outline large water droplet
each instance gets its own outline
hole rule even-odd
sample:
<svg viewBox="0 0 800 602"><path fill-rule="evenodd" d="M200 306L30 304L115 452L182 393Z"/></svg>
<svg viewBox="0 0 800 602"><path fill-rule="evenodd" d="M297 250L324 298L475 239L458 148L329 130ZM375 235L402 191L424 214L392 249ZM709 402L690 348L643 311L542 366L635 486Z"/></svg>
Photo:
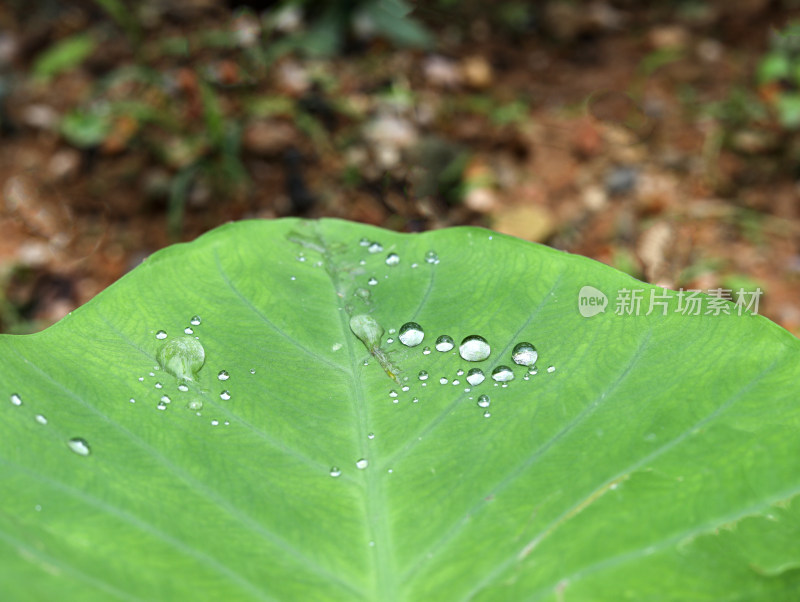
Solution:
<svg viewBox="0 0 800 602"><path fill-rule="evenodd" d="M512 358L515 363L519 365L529 366L527 367L533 366L538 358L538 352L532 344L527 342L520 342L512 349Z"/></svg>
<svg viewBox="0 0 800 602"><path fill-rule="evenodd" d="M225 381L229 379L229 374L226 370L221 370L218 374L218 380L223 381Z"/></svg>
<svg viewBox="0 0 800 602"><path fill-rule="evenodd" d="M467 374L466 380L470 385L475 386L481 384L485 379L485 375L483 371L479 368L472 368Z"/></svg>
<svg viewBox="0 0 800 602"><path fill-rule="evenodd" d="M473 362L482 361L488 358L491 350L487 341L482 337L478 335L472 335L463 339L459 349L459 353L464 360Z"/></svg>
<svg viewBox="0 0 800 602"><path fill-rule="evenodd" d="M205 358L205 351L201 343L191 336L183 335L167 341L159 350L158 359L162 368L179 379L192 381L204 364Z"/></svg>
<svg viewBox="0 0 800 602"><path fill-rule="evenodd" d="M220 393L220 398L225 401L230 400L231 396L231 394L226 390L225 390Z"/></svg>
<svg viewBox="0 0 800 602"><path fill-rule="evenodd" d="M10 400L13 405L17 406L21 406L22 404L22 400L20 396L15 393L10 396Z"/></svg>
<svg viewBox="0 0 800 602"><path fill-rule="evenodd" d="M424 332L421 326L415 322L408 322L401 326L398 336L401 343L409 347L414 347L420 344L424 338Z"/></svg>
<svg viewBox="0 0 800 602"><path fill-rule="evenodd" d="M378 253L383 251L383 246L378 242L372 242L368 247L368 252L372 254Z"/></svg>
<svg viewBox="0 0 800 602"><path fill-rule="evenodd" d="M454 348L454 341L450 336L446 335L442 335L437 338L435 345L436 350L442 352L448 352Z"/></svg>
<svg viewBox="0 0 800 602"><path fill-rule="evenodd" d="M363 343L369 351L380 346L381 340L384 333L383 327L378 324L376 320L367 314L359 314L351 318L349 323L351 330Z"/></svg>
<svg viewBox="0 0 800 602"><path fill-rule="evenodd" d="M200 325L201 323L201 318L197 315L196 315L191 318L190 323L191 325L196 326Z"/></svg>
<svg viewBox="0 0 800 602"><path fill-rule="evenodd" d="M501 365L496 367L492 372L492 378L497 382L504 383L510 381L514 379L514 373L509 367Z"/></svg>
<svg viewBox="0 0 800 602"><path fill-rule="evenodd" d="M363 470L363 469L367 468L368 464L368 460L363 458L359 459L356 463L356 467Z"/></svg>
<svg viewBox="0 0 800 602"><path fill-rule="evenodd" d="M484 408L489 407L490 403L490 399L489 396L484 394L484 395L479 396L478 400L477 401L477 405L482 408Z"/></svg>
<svg viewBox="0 0 800 602"><path fill-rule="evenodd" d="M334 477L339 477L342 473L341 469L339 467L333 466L330 470L330 476L336 478Z"/></svg>
<svg viewBox="0 0 800 602"><path fill-rule="evenodd" d="M435 251L431 250L426 253L425 257L425 261L430 264L437 264L439 263L439 259L438 255Z"/></svg>
<svg viewBox="0 0 800 602"><path fill-rule="evenodd" d="M72 438L67 442L68 448L77 454L83 456L87 456L91 454L91 450L86 440L82 438Z"/></svg>
<svg viewBox="0 0 800 602"><path fill-rule="evenodd" d="M399 264L400 258L398 254L394 253L390 253L386 258L385 263L390 266L395 266Z"/></svg>
<svg viewBox="0 0 800 602"><path fill-rule="evenodd" d="M156 338L160 340L166 339L167 337L167 333L163 330L159 330L156 334Z"/></svg>

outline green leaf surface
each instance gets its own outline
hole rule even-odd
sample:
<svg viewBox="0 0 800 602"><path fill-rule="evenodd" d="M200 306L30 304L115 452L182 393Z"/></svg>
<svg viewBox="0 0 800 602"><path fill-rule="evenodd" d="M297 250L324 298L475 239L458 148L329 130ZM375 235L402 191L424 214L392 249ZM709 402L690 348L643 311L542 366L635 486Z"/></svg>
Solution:
<svg viewBox="0 0 800 602"><path fill-rule="evenodd" d="M0 480L0 591L4 600L300 600L443 601L796 600L800 582L800 413L797 400L798 341L771 322L705 296L698 316L687 310L688 298L644 284L593 261L471 227L405 235L335 220L290 220L230 223L194 241L160 251L99 296L41 334L0 337ZM482 335L492 348L488 359L470 363L459 356L459 342L469 335ZM538 348L537 374L512 361L512 348L527 341ZM409 320L421 324L426 338L415 348L400 344L397 331ZM498 365L510 366L516 378L503 386L488 375ZM454 350L423 352L442 334L454 338ZM487 373L485 382L469 387L465 372L476 367ZM641 311L627 313L635 291L641 291ZM491 405L479 408L478 396L486 394Z"/></svg>
<svg viewBox="0 0 800 602"><path fill-rule="evenodd" d="M33 67L33 72L37 77L48 79L61 73L75 68L91 55L97 45L91 35L82 33L74 35L59 41L38 55L35 60Z"/></svg>

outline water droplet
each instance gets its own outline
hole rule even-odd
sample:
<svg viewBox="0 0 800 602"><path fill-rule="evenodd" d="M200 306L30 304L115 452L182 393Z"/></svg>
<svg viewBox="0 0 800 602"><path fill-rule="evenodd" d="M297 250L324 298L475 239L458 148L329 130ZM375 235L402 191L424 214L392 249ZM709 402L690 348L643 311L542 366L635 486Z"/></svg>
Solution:
<svg viewBox="0 0 800 602"><path fill-rule="evenodd" d="M228 390L225 390L220 393L220 398L223 400L228 400L232 397L231 396Z"/></svg>
<svg viewBox="0 0 800 602"><path fill-rule="evenodd" d="M169 404L171 401L170 397L166 395L164 395L159 399L164 403L165 403Z"/></svg>
<svg viewBox="0 0 800 602"><path fill-rule="evenodd" d="M373 440L375 436L374 433L370 432L368 435L368 439Z"/></svg>
<svg viewBox="0 0 800 602"><path fill-rule="evenodd" d="M374 286L378 284L378 280L376 278L372 277L367 281L367 285Z"/></svg>
<svg viewBox="0 0 800 602"><path fill-rule="evenodd" d="M145 381L144 380L144 377L138 377L138 381L141 382Z"/></svg>
<svg viewBox="0 0 800 602"><path fill-rule="evenodd" d="M412 263L411 266L411 268L417 268L419 264L417 263Z"/></svg>
<svg viewBox="0 0 800 602"><path fill-rule="evenodd" d="M166 410L167 406L167 404L163 402L159 402L156 407L157 407L158 410Z"/></svg>
<svg viewBox="0 0 800 602"><path fill-rule="evenodd" d="M425 261L430 264L438 264L439 262L439 258L436 252L432 250L431 250L426 253L425 257Z"/></svg>
<svg viewBox="0 0 800 602"><path fill-rule="evenodd" d="M200 325L201 323L201 318L197 315L196 315L191 318L190 323L191 325L196 326Z"/></svg>
<svg viewBox="0 0 800 602"><path fill-rule="evenodd" d="M420 400L416 397L415 396L412 400L412 403L418 403L419 401Z"/></svg>
<svg viewBox="0 0 800 602"><path fill-rule="evenodd" d="M155 375L155 373L151 371L152 372L147 373L150 375L148 376L154 377Z"/></svg>
<svg viewBox="0 0 800 602"><path fill-rule="evenodd" d="M219 421L216 419L212 419L210 422L211 425L213 426L217 426L219 425Z"/></svg>
<svg viewBox="0 0 800 602"><path fill-rule="evenodd" d="M337 342L332 345L332 351L336 352L336 351L340 350L343 346L342 343Z"/></svg>
<svg viewBox="0 0 800 602"><path fill-rule="evenodd" d="M527 342L520 342L512 349L512 358L515 363L519 365L523 365L529 367L534 365L538 357L538 352L532 344Z"/></svg>
<svg viewBox="0 0 800 602"><path fill-rule="evenodd" d="M296 281L296 276L291 276L290 279L292 281Z"/></svg>
<svg viewBox="0 0 800 602"><path fill-rule="evenodd" d="M534 367L528 370L528 374L533 375L534 375L538 374L538 370Z"/></svg>
<svg viewBox="0 0 800 602"><path fill-rule="evenodd" d="M442 352L448 352L454 348L454 341L450 336L446 335L442 335L437 338L435 345L436 350Z"/></svg>
<svg viewBox="0 0 800 602"><path fill-rule="evenodd" d="M492 415L491 414L488 410L484 412L483 416L484 418L488 418Z"/></svg>
<svg viewBox="0 0 800 602"><path fill-rule="evenodd" d="M363 469L367 468L368 464L368 460L361 458L363 459L359 459L356 463L356 467L363 470Z"/></svg>
<svg viewBox="0 0 800 602"><path fill-rule="evenodd" d="M10 396L10 400L13 405L17 406L21 406L22 404L22 400L20 396L15 393Z"/></svg>
<svg viewBox="0 0 800 602"><path fill-rule="evenodd" d="M192 328L191 327L187 327L184 329L184 333L188 335L194 334L194 332Z"/></svg>
<svg viewBox="0 0 800 602"><path fill-rule="evenodd" d="M229 379L229 374L226 370L221 370L218 374L218 380L223 381L225 381Z"/></svg>
<svg viewBox="0 0 800 602"><path fill-rule="evenodd" d="M496 382L500 383L504 383L510 381L514 379L514 374L512 370L506 366L502 365L496 367L492 372L492 377Z"/></svg>
<svg viewBox="0 0 800 602"><path fill-rule="evenodd" d="M391 266L395 266L399 264L400 259L398 254L394 253L391 253L387 256L385 261L387 265Z"/></svg>
<svg viewBox="0 0 800 602"><path fill-rule="evenodd" d="M185 335L167 341L158 351L158 359L162 368L180 380L192 381L205 362L205 351L201 343L195 338Z"/></svg>
<svg viewBox="0 0 800 602"><path fill-rule="evenodd" d="M448 379L445 377L441 377L439 381L441 385L442 384L443 385L448 383Z"/></svg>
<svg viewBox="0 0 800 602"><path fill-rule="evenodd" d="M158 382L156 382L154 386L157 389L161 389L163 387L162 383Z"/></svg>
<svg viewBox="0 0 800 602"><path fill-rule="evenodd" d="M188 386L184 384L180 384L179 386L178 384L178 390L182 392L186 392L189 390Z"/></svg>
<svg viewBox="0 0 800 602"><path fill-rule="evenodd" d="M456 379L455 378L452 382L453 385L456 386L460 385L460 380Z"/></svg>
<svg viewBox="0 0 800 602"><path fill-rule="evenodd" d="M395 334L397 332L396 329L392 328L391 327L388 331L389 334Z"/></svg>
<svg viewBox="0 0 800 602"><path fill-rule="evenodd" d="M188 402L186 407L190 410L194 411L198 411L203 409L203 404L202 400L198 399L193 399Z"/></svg>
<svg viewBox="0 0 800 602"><path fill-rule="evenodd" d="M410 390L410 387L407 385L405 385L400 389L404 392L406 392Z"/></svg>
<svg viewBox="0 0 800 602"><path fill-rule="evenodd" d="M306 259L305 255L301 252L301 254L300 252L296 258L298 262L305 262L306 260Z"/></svg>
<svg viewBox="0 0 800 602"><path fill-rule="evenodd" d="M249 371L251 375L253 375L257 372L256 371L253 367L253 369L249 369L251 370Z"/></svg>
<svg viewBox="0 0 800 602"><path fill-rule="evenodd" d="M159 330L156 334L156 338L160 340L166 339L167 337L167 333L163 330Z"/></svg>
<svg viewBox="0 0 800 602"><path fill-rule="evenodd" d="M418 375L419 380L423 381L428 379L429 376L426 370L421 370Z"/></svg>
<svg viewBox="0 0 800 602"><path fill-rule="evenodd" d="M371 293L368 289L360 287L355 290L354 295L364 300L368 300L371 295Z"/></svg>
<svg viewBox="0 0 800 602"><path fill-rule="evenodd" d="M372 242L368 247L368 252L372 254L378 253L383 251L383 246L378 242Z"/></svg>
<svg viewBox="0 0 800 602"><path fill-rule="evenodd" d="M79 438L71 438L67 443L68 447L77 454L83 456L87 456L91 454L91 450L86 440Z"/></svg>
<svg viewBox="0 0 800 602"><path fill-rule="evenodd" d="M423 348L423 354L425 355L429 355L431 352L431 348L427 346Z"/></svg>
<svg viewBox="0 0 800 602"><path fill-rule="evenodd" d="M477 403L479 407L484 408L489 407L490 403L490 399L489 396L484 394L484 395L479 396Z"/></svg>
<svg viewBox="0 0 800 602"><path fill-rule="evenodd" d="M394 341L394 339L390 337L388 338L387 339L387 344L392 344Z"/></svg>
<svg viewBox="0 0 800 602"><path fill-rule="evenodd" d="M35 417L36 422L40 424L45 425L48 423L47 418L43 415L38 413Z"/></svg>
<svg viewBox="0 0 800 602"><path fill-rule="evenodd" d="M547 372L550 373L551 373L555 371L555 366L550 366L547 368Z"/></svg>
<svg viewBox="0 0 800 602"><path fill-rule="evenodd" d="M330 476L336 478L334 477L339 477L342 473L341 469L339 467L333 466L330 470Z"/></svg>
<svg viewBox="0 0 800 602"><path fill-rule="evenodd" d="M131 403L136 403L136 402L135 398L130 398L129 401Z"/></svg>
<svg viewBox="0 0 800 602"><path fill-rule="evenodd" d="M528 381L530 380L530 375L526 373L523 377L523 380Z"/></svg>
<svg viewBox="0 0 800 602"><path fill-rule="evenodd" d="M460 356L465 360L473 362L482 361L488 358L491 350L487 341L482 337L478 335L472 335L463 339L459 349Z"/></svg>
<svg viewBox="0 0 800 602"><path fill-rule="evenodd" d="M415 322L407 322L401 326L398 337L401 343L409 347L414 347L420 344L424 338L424 332L421 326Z"/></svg>
<svg viewBox="0 0 800 602"><path fill-rule="evenodd" d="M394 390L390 390L389 395L392 398L394 398L398 397L398 393Z"/></svg>
<svg viewBox="0 0 800 602"><path fill-rule="evenodd" d="M363 362L363 366L368 366L369 364L369 360L367 359L366 358Z"/></svg>
<svg viewBox="0 0 800 602"><path fill-rule="evenodd" d="M464 370L462 369L458 369L456 373L456 375L460 376L464 374Z"/></svg>
<svg viewBox="0 0 800 602"><path fill-rule="evenodd" d="M370 245L370 241L368 239L364 238L361 238L359 242L360 246L365 247L369 246Z"/></svg>
<svg viewBox="0 0 800 602"><path fill-rule="evenodd" d="M469 384L473 386L477 386L485 380L485 375L480 368L472 368L467 374L466 380Z"/></svg>

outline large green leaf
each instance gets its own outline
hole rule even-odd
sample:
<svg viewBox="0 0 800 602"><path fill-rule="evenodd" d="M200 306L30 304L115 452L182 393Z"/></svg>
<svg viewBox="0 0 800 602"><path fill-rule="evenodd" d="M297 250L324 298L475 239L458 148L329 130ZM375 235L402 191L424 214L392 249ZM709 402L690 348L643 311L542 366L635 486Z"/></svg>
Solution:
<svg viewBox="0 0 800 602"><path fill-rule="evenodd" d="M701 315L683 315L687 300L673 293L646 315L659 290L590 260L470 227L407 236L341 221L232 223L189 243L162 250L87 305L39 335L0 337L0 479L0 590L3 600L588 600L796 600L800 581L800 414L797 401L798 341L773 324L725 302L716 316L712 299L704 297ZM459 371L479 367L487 373L504 363L517 377L505 387L488 380L470 389ZM457 352L462 337L483 335L493 351L483 362L464 362ZM511 362L512 347L524 340L539 348L536 375ZM363 324L375 323L387 333L371 351L349 330L352 316ZM390 331L413 319L426 330L422 345L405 348ZM596 316L577 300L584 286L592 286L610 299ZM623 312L625 290L642 290L641 314ZM423 353L443 333L456 340L454 351ZM199 340L201 351L175 349ZM488 409L476 405L481 394L491 397ZM399 255L398 265L386 265L389 252ZM361 246L362 237L383 246Z"/></svg>

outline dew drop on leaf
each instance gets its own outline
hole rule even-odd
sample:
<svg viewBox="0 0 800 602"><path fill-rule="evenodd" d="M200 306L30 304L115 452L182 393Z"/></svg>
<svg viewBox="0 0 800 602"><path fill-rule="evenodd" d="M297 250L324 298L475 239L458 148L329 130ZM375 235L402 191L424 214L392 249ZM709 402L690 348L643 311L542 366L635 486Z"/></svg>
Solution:
<svg viewBox="0 0 800 602"><path fill-rule="evenodd" d="M218 374L218 380L223 381L225 381L229 379L229 374L226 370L221 370Z"/></svg>
<svg viewBox="0 0 800 602"><path fill-rule="evenodd" d="M492 415L491 414L488 410L484 412L483 416L484 418L488 418Z"/></svg>
<svg viewBox="0 0 800 602"><path fill-rule="evenodd" d="M428 355L432 352L431 351L430 347L427 346L423 348L423 353L424 355Z"/></svg>
<svg viewBox="0 0 800 602"><path fill-rule="evenodd" d="M212 419L210 422L211 425L213 426L217 426L219 425L219 421L216 419Z"/></svg>
<svg viewBox="0 0 800 602"><path fill-rule="evenodd" d="M423 381L427 380L429 376L426 370L421 370L418 375L419 380Z"/></svg>
<svg viewBox="0 0 800 602"><path fill-rule="evenodd" d="M440 352L448 352L454 348L454 341L450 336L446 335L442 335L437 338L435 345L436 350Z"/></svg>
<svg viewBox="0 0 800 602"><path fill-rule="evenodd" d="M398 393L394 390L391 390L389 393L389 397L394 398L398 397Z"/></svg>
<svg viewBox="0 0 800 602"><path fill-rule="evenodd" d="M168 405L163 402L159 402L156 407L157 407L157 409L162 411L165 410L166 410L167 406Z"/></svg>
<svg viewBox="0 0 800 602"><path fill-rule="evenodd" d="M67 443L70 450L77 454L83 456L87 456L91 454L91 450L86 440L82 438L71 438Z"/></svg>
<svg viewBox="0 0 800 602"><path fill-rule="evenodd" d="M414 347L420 344L424 338L424 332L422 327L416 322L407 322L401 326L398 336L399 339L402 344L409 347Z"/></svg>
<svg viewBox="0 0 800 602"><path fill-rule="evenodd" d="M20 396L15 393L10 396L10 400L13 405L17 406L21 406L22 404L22 400Z"/></svg>
<svg viewBox="0 0 800 602"><path fill-rule="evenodd" d="M178 384L178 390L182 392L185 392L189 390L188 386L184 384L180 384L179 386Z"/></svg>
<svg viewBox="0 0 800 602"><path fill-rule="evenodd" d="M504 383L510 381L514 379L514 373L509 367L501 365L496 367L492 372L492 377L496 382L500 383Z"/></svg>
<svg viewBox="0 0 800 602"><path fill-rule="evenodd" d="M412 403L418 403L419 401L420 400L416 397L415 396L412 400Z"/></svg>
<svg viewBox="0 0 800 602"><path fill-rule="evenodd" d="M171 400L169 396L165 395L163 395L160 399L160 401L167 404L171 403Z"/></svg>
<svg viewBox="0 0 800 602"><path fill-rule="evenodd" d="M398 254L394 253L390 253L386 258L385 263L390 266L395 266L399 264L400 259Z"/></svg>
<svg viewBox="0 0 800 602"><path fill-rule="evenodd" d="M205 351L201 343L196 339L186 335L182 335L167 342L161 347L158 353L158 359L163 369L179 379L192 381L205 362Z"/></svg>
<svg viewBox="0 0 800 602"><path fill-rule="evenodd" d="M372 277L367 281L367 285L374 286L378 284L378 280L376 278Z"/></svg>
<svg viewBox="0 0 800 602"><path fill-rule="evenodd" d="M368 289L361 287L360 287L355 290L354 295L360 298L365 300L369 299L371 293Z"/></svg>
<svg viewBox="0 0 800 602"><path fill-rule="evenodd" d="M156 338L160 340L166 339L167 337L167 333L163 330L159 330L156 334Z"/></svg>
<svg viewBox="0 0 800 602"><path fill-rule="evenodd" d="M38 413L35 417L36 422L40 424L45 425L48 423L47 418L43 415Z"/></svg>
<svg viewBox="0 0 800 602"><path fill-rule="evenodd" d="M439 263L439 259L438 255L435 251L431 250L426 253L425 257L425 261L430 264L437 264Z"/></svg>
<svg viewBox="0 0 800 602"><path fill-rule="evenodd" d="M230 391L225 390L220 393L220 398L225 401L230 400L231 396L229 392Z"/></svg>
<svg viewBox="0 0 800 602"><path fill-rule="evenodd" d="M551 373L555 371L555 366L550 366L547 368L547 372L550 373Z"/></svg>
<svg viewBox="0 0 800 602"><path fill-rule="evenodd" d="M163 387L162 383L158 382L156 382L154 386L157 389L161 389Z"/></svg>
<svg viewBox="0 0 800 602"><path fill-rule="evenodd" d="M184 329L184 333L188 335L194 334L194 332L192 328L191 327L187 327Z"/></svg>
<svg viewBox="0 0 800 602"><path fill-rule="evenodd" d="M367 468L368 464L368 460L363 458L359 459L356 463L356 467L363 470L363 469Z"/></svg>
<svg viewBox="0 0 800 602"><path fill-rule="evenodd" d="M336 478L334 477L339 477L342 473L340 468L333 466L330 470L330 476Z"/></svg>
<svg viewBox="0 0 800 602"><path fill-rule="evenodd" d="M512 359L516 364L526 366L528 367L533 366L538 358L538 352L532 344L527 342L520 342L512 349Z"/></svg>
<svg viewBox="0 0 800 602"><path fill-rule="evenodd" d="M253 375L257 372L256 371L253 367L251 370L250 368L250 374Z"/></svg>
<svg viewBox="0 0 800 602"><path fill-rule="evenodd" d="M482 337L478 335L472 335L463 339L459 349L460 356L465 360L473 362L482 361L489 357L491 350L487 341Z"/></svg>
<svg viewBox="0 0 800 602"><path fill-rule="evenodd" d="M473 386L479 385L481 383L485 380L485 376L483 371L479 368L472 368L467 374L466 379L469 384Z"/></svg>
<svg viewBox="0 0 800 602"><path fill-rule="evenodd" d="M359 242L360 246L364 247L368 247L370 245L370 241L368 239L364 238L361 238Z"/></svg>
<svg viewBox="0 0 800 602"><path fill-rule="evenodd" d="M378 242L372 242L368 247L368 252L372 254L375 254L383 251L383 246Z"/></svg>
<svg viewBox="0 0 800 602"><path fill-rule="evenodd" d="M441 377L439 381L441 385L442 384L443 385L448 383L448 379L445 377Z"/></svg>
<svg viewBox="0 0 800 602"><path fill-rule="evenodd" d="M369 350L380 346L381 339L384 333L383 327L378 324L376 320L367 314L361 314L352 317L350 321L350 326L351 330L364 344Z"/></svg>
<svg viewBox="0 0 800 602"><path fill-rule="evenodd" d="M197 315L196 315L191 318L190 323L191 325L196 326L200 325L201 323L201 318Z"/></svg>
<svg viewBox="0 0 800 602"><path fill-rule="evenodd" d="M490 404L490 400L489 396L484 394L484 395L479 396L477 403L479 407L484 408L488 407Z"/></svg>
<svg viewBox="0 0 800 602"><path fill-rule="evenodd" d="M187 409L194 411L198 411L202 410L203 406L203 402L199 399L191 399L187 404Z"/></svg>
<svg viewBox="0 0 800 602"><path fill-rule="evenodd" d="M373 440L375 436L374 433L370 432L368 435L368 439Z"/></svg>

